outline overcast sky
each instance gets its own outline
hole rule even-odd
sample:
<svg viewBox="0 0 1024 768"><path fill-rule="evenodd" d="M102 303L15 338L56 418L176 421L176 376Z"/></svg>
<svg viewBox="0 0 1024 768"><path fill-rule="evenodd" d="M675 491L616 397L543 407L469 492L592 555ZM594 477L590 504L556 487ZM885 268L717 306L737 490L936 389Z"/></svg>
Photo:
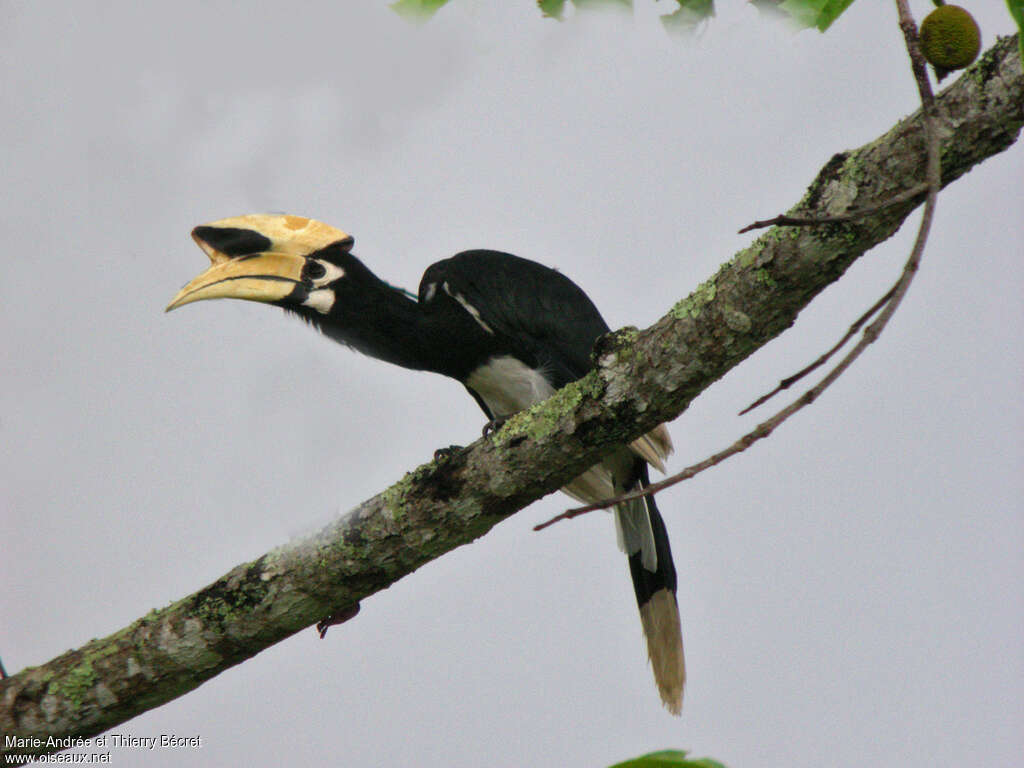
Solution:
<svg viewBox="0 0 1024 768"><path fill-rule="evenodd" d="M319 218L355 235L355 252L384 279L414 289L426 265L469 247L497 247L558 267L587 290L612 327L649 325L753 238L737 228L790 207L832 154L872 140L917 106L892 4L861 1L827 35L769 24L745 3L720 2L719 15L689 47L665 37L648 2L632 18L601 14L565 25L541 19L532 2L456 1L423 28L406 24L379 0L240 7L229 3L4 3L0 39L3 174L0 381L0 655L11 673L108 634L383 490L442 446L475 440L484 417L458 383L372 361L335 345L276 309L243 302L207 302L164 315L167 300L208 262L187 236L193 225L247 212L282 211ZM112 730L126 736L201 735L203 747L175 752L113 749L113 765L601 766L657 748L687 748L737 766L1018 764L1024 724L1024 540L1021 184L1024 152L1019 145L974 170L943 193L921 273L886 334L820 401L748 453L661 496L679 574L689 678L682 719L662 710L647 664L632 588L608 515L593 515L534 534L530 527L567 506L557 493L363 603L361 615L320 641L312 627L160 708ZM737 410L824 350L896 279L919 214L902 232L865 257L800 315L796 326L703 394L672 426L674 471L728 444L768 412L737 418ZM1012 26L1001 1L972 2L987 45Z"/></svg>

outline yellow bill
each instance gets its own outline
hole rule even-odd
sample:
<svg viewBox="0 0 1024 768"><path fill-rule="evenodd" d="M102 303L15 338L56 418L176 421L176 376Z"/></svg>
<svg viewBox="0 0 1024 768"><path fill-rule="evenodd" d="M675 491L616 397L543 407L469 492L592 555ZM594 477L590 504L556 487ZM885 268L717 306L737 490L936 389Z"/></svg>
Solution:
<svg viewBox="0 0 1024 768"><path fill-rule="evenodd" d="M349 235L321 222L298 216L271 214L255 214L225 219L195 229L191 236L211 260L211 266L181 289L167 307L166 311L200 300L230 298L273 303L287 297L301 281L307 256L339 242L349 249L353 241Z"/></svg>

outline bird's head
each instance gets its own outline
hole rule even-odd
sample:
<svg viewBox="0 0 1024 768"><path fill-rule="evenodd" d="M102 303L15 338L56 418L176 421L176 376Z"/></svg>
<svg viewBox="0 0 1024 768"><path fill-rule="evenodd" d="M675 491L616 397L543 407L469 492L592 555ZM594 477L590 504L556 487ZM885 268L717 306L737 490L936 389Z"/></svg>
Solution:
<svg viewBox="0 0 1024 768"><path fill-rule="evenodd" d="M317 221L299 216L272 214L255 214L225 219L194 228L191 236L212 261L209 268L182 288L167 307L168 311L195 301L219 298L235 298L274 304L298 311L310 310L325 316L331 311L337 299L337 290L346 274L346 267L353 259L348 254L354 241L349 234Z"/></svg>

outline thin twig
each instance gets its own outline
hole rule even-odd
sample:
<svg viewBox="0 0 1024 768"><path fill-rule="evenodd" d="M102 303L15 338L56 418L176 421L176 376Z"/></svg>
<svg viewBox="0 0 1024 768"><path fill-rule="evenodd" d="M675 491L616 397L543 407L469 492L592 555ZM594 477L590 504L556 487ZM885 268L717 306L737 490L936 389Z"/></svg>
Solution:
<svg viewBox="0 0 1024 768"><path fill-rule="evenodd" d="M568 510L533 528L538 531L560 520L572 518L594 510L604 509L626 501L653 494L692 477L768 436L793 414L815 401L863 352L882 332L905 296L918 269L930 228L941 183L941 171L936 109L923 57L920 51L916 26L905 0L895 0L902 30L922 103L927 156L926 169L926 197L922 217L914 244L899 279L891 291L878 316L864 331L859 341L820 382L772 417L725 449L675 475L643 488L592 504Z"/></svg>
<svg viewBox="0 0 1024 768"><path fill-rule="evenodd" d="M741 234L760 228L772 226L811 226L835 223L844 223L860 219L880 212L894 206L909 202L927 191L927 183L922 183L887 200L868 207L856 209L845 213L826 216L800 217L781 214L773 218L756 221L737 231Z"/></svg>
<svg viewBox="0 0 1024 768"><path fill-rule="evenodd" d="M787 389L825 363L855 335L857 331L881 309L893 296L898 285L898 281L879 300L851 325L844 336L830 349L813 362L796 373L780 381L779 385L770 392L760 397L737 414L743 415L755 409L780 392Z"/></svg>
<svg viewBox="0 0 1024 768"><path fill-rule="evenodd" d="M663 480L649 485L643 488L588 505L570 509L544 522L534 526L533 530L539 531L563 519L569 519L595 510L607 508L626 501L657 493L671 486L688 479L733 455L742 451L758 440L769 435L774 428L770 420L761 424L754 430L741 438L724 450Z"/></svg>

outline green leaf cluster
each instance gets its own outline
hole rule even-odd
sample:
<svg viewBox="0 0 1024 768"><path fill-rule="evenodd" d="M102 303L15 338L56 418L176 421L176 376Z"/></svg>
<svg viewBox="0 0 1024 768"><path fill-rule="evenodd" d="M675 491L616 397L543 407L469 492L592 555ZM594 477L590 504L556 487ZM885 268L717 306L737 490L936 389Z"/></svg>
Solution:
<svg viewBox="0 0 1024 768"><path fill-rule="evenodd" d="M626 8L632 8L632 0L570 0L578 9L583 9L620 6Z"/></svg>
<svg viewBox="0 0 1024 768"><path fill-rule="evenodd" d="M786 0L779 4L779 10L787 13L794 22L802 27L813 27L822 32L826 31L843 12L852 4L853 0Z"/></svg>
<svg viewBox="0 0 1024 768"><path fill-rule="evenodd" d="M1018 46L1023 66L1024 64L1024 0L1006 0L1007 6L1010 14L1017 24L1019 36Z"/></svg>
<svg viewBox="0 0 1024 768"><path fill-rule="evenodd" d="M565 0L537 0L537 4L545 17L555 18L561 20L564 10Z"/></svg>
<svg viewBox="0 0 1024 768"><path fill-rule="evenodd" d="M710 758L704 758L688 759L686 750L663 750L654 752L610 766L610 768L726 768L723 764Z"/></svg>
<svg viewBox="0 0 1024 768"><path fill-rule="evenodd" d="M824 32L854 0L751 0L760 10L779 12L785 14L800 27L814 27ZM674 33L693 33L701 23L715 16L714 0L676 0L678 9L661 17L666 29ZM446 4L449 0L396 0L389 5L395 12L413 21L426 21ZM564 16L566 0L536 0L539 9L545 17L561 20ZM632 0L568 0L577 10L605 6L632 7ZM1008 5L1020 24L1023 0L1007 0Z"/></svg>
<svg viewBox="0 0 1024 768"><path fill-rule="evenodd" d="M430 18L442 7L449 1L447 0L397 0L391 4L390 8L400 15L410 20L417 21L424 21Z"/></svg>
<svg viewBox="0 0 1024 768"><path fill-rule="evenodd" d="M699 24L715 15L714 4L713 0L677 0L680 7L673 12L661 17L662 23L667 30L673 33L693 34L696 30Z"/></svg>

